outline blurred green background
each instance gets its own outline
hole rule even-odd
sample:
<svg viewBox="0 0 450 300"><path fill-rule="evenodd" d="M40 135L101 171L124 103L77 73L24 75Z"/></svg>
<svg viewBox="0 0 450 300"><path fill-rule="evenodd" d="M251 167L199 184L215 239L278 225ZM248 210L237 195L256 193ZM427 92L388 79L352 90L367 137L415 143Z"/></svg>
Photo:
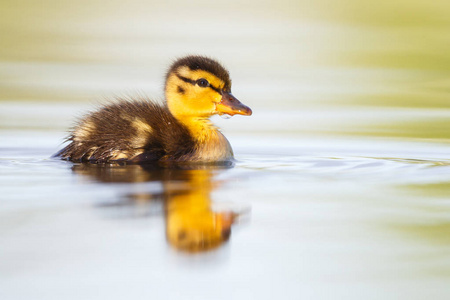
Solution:
<svg viewBox="0 0 450 300"><path fill-rule="evenodd" d="M0 163L1 201L0 218L0 299L11 297L59 299L133 298L148 294L154 299L275 299L282 293L308 299L449 299L450 256L449 217L450 65L450 0L403 0L391 1L323 0L225 1L61 0L0 0ZM124 95L144 95L161 101L165 72L174 59L187 54L208 55L221 61L230 71L233 82L233 94L254 111L250 118L237 116L230 120L214 119L233 146L238 162L235 168L218 172L212 179L217 188L210 197L215 202L251 210L251 223L235 229L230 242L216 254L186 258L169 251L165 244L164 210L159 204L133 205L129 196L149 193L161 194L161 182L112 183L76 174L73 164L48 158L62 147L65 134L76 119L106 99Z"/></svg>
<svg viewBox="0 0 450 300"><path fill-rule="evenodd" d="M41 120L17 121L18 105L35 107L35 115L52 104L89 102L114 95L140 93L161 99L164 72L173 59L188 54L203 54L219 59L231 70L234 94L254 109L259 131L264 132L316 133L393 137L449 142L450 133L450 1L357 1L353 0L335 1L229 1L223 2L195 1L85 1L14 1L2 0L0 6L0 104L3 108L0 124L2 128L53 127L48 117ZM238 120L239 126L247 128L253 123ZM290 110L291 115L286 118L283 112Z"/></svg>

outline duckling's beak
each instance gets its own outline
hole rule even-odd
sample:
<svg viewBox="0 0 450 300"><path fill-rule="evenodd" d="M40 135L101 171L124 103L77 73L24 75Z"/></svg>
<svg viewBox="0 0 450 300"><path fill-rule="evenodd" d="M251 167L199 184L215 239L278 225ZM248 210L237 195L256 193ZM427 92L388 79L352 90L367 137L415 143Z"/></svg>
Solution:
<svg viewBox="0 0 450 300"><path fill-rule="evenodd" d="M222 98L220 102L216 105L216 110L218 114L227 114L232 116L237 114L249 116L252 115L252 111L250 108L243 104L236 98L230 93L226 92L222 92Z"/></svg>

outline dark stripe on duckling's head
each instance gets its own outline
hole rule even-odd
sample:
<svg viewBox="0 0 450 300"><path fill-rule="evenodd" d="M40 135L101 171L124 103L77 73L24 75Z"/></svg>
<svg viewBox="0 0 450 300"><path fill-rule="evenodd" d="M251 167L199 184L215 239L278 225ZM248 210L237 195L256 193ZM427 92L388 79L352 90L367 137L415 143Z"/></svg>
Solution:
<svg viewBox="0 0 450 300"><path fill-rule="evenodd" d="M183 81L187 83L189 83L193 85L198 85L204 87L208 87L212 89L217 92L217 93L222 94L222 90L214 86L204 79L202 78L198 80L192 80L183 76L176 74L177 77ZM178 87L178 92L182 94L184 94L184 91L179 85ZM202 81L206 82L206 85L202 85L198 82ZM183 92L179 92L181 88L183 91ZM224 87L224 90L229 90Z"/></svg>
<svg viewBox="0 0 450 300"><path fill-rule="evenodd" d="M185 89L180 86L178 86L177 89L178 93L183 94L185 93Z"/></svg>
<svg viewBox="0 0 450 300"><path fill-rule="evenodd" d="M203 70L208 72L212 74L221 80L225 83L224 90L228 92L231 88L231 81L229 73L225 68L216 61L207 57L203 56L187 56L182 58L175 61L169 69L166 76L166 83L170 74L182 67L187 67L191 70Z"/></svg>
<svg viewBox="0 0 450 300"><path fill-rule="evenodd" d="M187 83L189 83L193 85L197 84L196 83L196 81L185 77L178 74L176 74L177 77L183 81Z"/></svg>

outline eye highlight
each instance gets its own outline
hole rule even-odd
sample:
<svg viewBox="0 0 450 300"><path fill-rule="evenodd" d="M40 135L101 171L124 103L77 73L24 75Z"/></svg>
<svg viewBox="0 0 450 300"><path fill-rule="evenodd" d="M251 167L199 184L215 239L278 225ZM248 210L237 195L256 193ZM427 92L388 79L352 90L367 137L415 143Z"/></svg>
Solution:
<svg viewBox="0 0 450 300"><path fill-rule="evenodd" d="M201 78L196 81L196 82L198 86L203 87L209 87L210 85L210 83L206 80L207 79Z"/></svg>

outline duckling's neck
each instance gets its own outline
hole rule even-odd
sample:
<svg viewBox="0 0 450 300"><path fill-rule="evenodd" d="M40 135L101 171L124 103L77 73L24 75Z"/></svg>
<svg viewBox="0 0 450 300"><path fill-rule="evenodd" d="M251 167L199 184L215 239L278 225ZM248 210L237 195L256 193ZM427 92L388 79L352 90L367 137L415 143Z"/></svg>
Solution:
<svg viewBox="0 0 450 300"><path fill-rule="evenodd" d="M195 154L192 160L205 162L226 161L233 158L233 152L230 144L224 135L212 123L208 118L202 117L183 117L178 120L187 127L196 143L196 149Z"/></svg>

